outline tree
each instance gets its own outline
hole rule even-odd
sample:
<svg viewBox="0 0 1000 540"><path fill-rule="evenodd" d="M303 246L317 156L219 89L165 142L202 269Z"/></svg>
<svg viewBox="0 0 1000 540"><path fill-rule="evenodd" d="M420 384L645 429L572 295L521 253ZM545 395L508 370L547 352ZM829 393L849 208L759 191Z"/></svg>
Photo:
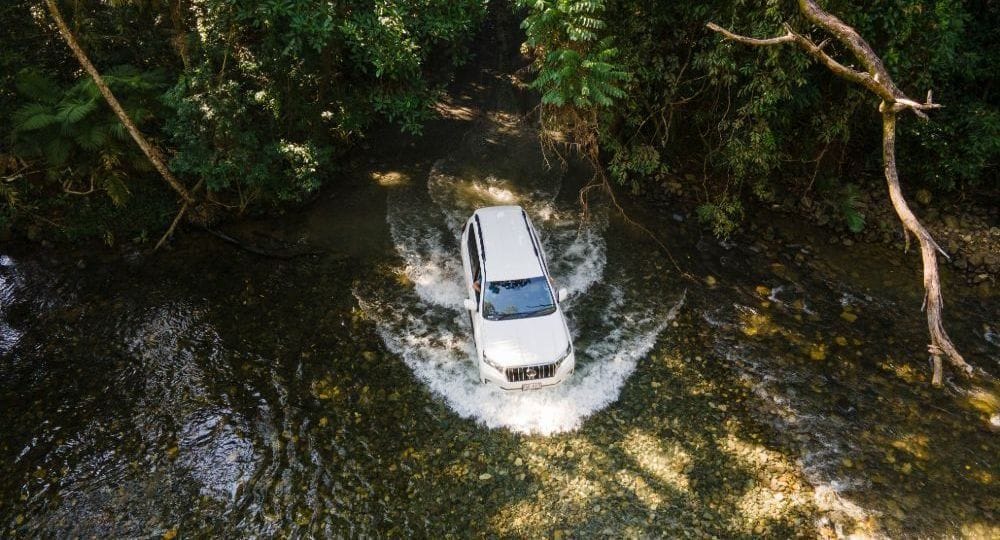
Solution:
<svg viewBox="0 0 1000 540"><path fill-rule="evenodd" d="M969 376L973 368L966 363L951 341L944 328L942 319L943 303L937 264L937 253L947 256L909 207L901 189L896 162L896 128L898 114L909 110L925 121L928 117L926 112L941 107L933 101L930 89L924 102L918 102L907 97L894 82L877 53L853 28L821 8L812 0L798 0L799 9L807 20L832 35L835 40L848 51L864 70L859 70L841 63L825 51L830 39L817 44L785 23L785 35L761 39L735 34L713 23L708 23L708 28L722 35L727 39L755 47L762 47L791 43L804 51L839 77L861 86L882 101L879 106L882 122L883 164L890 200L904 228L904 235L908 249L911 234L916 237L921 250L925 295L924 302L931 341L929 351L934 360L933 385L942 384L942 356L946 356L954 367Z"/></svg>

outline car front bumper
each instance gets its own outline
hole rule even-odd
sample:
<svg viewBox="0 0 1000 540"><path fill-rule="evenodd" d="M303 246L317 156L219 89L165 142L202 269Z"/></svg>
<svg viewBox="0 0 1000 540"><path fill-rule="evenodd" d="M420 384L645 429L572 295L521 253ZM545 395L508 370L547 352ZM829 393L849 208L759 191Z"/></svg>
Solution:
<svg viewBox="0 0 1000 540"><path fill-rule="evenodd" d="M546 378L531 379L514 382L508 381L506 374L480 360L479 364L480 378L481 382L497 386L504 390L512 391L531 390L557 385L566 380L575 370L575 351L569 354L561 363L553 376Z"/></svg>

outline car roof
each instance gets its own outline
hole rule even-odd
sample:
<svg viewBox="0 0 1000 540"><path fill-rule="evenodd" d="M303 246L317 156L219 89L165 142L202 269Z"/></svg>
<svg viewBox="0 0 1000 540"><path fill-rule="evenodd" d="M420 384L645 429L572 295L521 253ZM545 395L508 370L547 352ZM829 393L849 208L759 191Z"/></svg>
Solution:
<svg viewBox="0 0 1000 540"><path fill-rule="evenodd" d="M500 281L535 277L543 275L540 258L526 225L526 215L520 206L512 205L481 208L474 213L482 236L482 244L485 251L485 272L487 281Z"/></svg>

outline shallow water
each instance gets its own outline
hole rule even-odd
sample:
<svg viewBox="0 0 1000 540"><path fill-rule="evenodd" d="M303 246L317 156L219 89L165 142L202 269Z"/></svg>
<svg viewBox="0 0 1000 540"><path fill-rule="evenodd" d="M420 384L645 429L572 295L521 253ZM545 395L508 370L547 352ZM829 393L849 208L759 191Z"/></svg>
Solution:
<svg viewBox="0 0 1000 540"><path fill-rule="evenodd" d="M651 243L595 200L585 221L575 199L585 172L545 168L534 131L502 108L480 110L477 116L447 112L476 110L477 102L459 91L423 140L386 136L381 153L354 166L351 181L299 215L243 227L334 252L284 261L258 258L191 231L168 254L80 253L14 246L0 250L0 456L0 530L3 536L156 536L166 533L237 536L547 534L774 536L847 534L994 537L998 535L1000 444L986 421L998 408L996 386L986 374L976 382L950 379L943 390L929 389L915 260L880 247L860 246L846 254L816 241L821 232L775 217L774 242L748 236L720 244L690 223L637 214L665 237L678 263L698 279L681 277ZM505 393L477 383L459 273L458 230L473 206L523 204L539 228L554 278L573 293L567 307L580 367L567 384L537 392ZM1000 312L996 298L979 298L947 283L949 329L966 357L993 375L998 372Z"/></svg>

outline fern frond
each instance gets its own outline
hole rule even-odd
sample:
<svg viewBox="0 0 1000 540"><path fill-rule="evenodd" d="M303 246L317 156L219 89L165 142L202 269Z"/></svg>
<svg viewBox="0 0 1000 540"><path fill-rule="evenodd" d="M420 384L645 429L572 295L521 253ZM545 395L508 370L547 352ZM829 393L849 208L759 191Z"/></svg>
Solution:
<svg viewBox="0 0 1000 540"><path fill-rule="evenodd" d="M74 124L80 121L97 109L97 104L95 99L81 101L67 101L62 103L57 107L58 111L58 118L62 123Z"/></svg>
<svg viewBox="0 0 1000 540"><path fill-rule="evenodd" d="M32 131L44 128L59 122L51 106L40 103L34 103L24 106L13 114L14 126L15 131Z"/></svg>
<svg viewBox="0 0 1000 540"><path fill-rule="evenodd" d="M119 207L124 206L130 197L131 193L123 177L120 173L113 173L103 177L101 184L114 205Z"/></svg>
<svg viewBox="0 0 1000 540"><path fill-rule="evenodd" d="M107 141L107 133L104 127L97 125L90 125L75 136L74 139L79 146L84 149L90 151L98 151Z"/></svg>

